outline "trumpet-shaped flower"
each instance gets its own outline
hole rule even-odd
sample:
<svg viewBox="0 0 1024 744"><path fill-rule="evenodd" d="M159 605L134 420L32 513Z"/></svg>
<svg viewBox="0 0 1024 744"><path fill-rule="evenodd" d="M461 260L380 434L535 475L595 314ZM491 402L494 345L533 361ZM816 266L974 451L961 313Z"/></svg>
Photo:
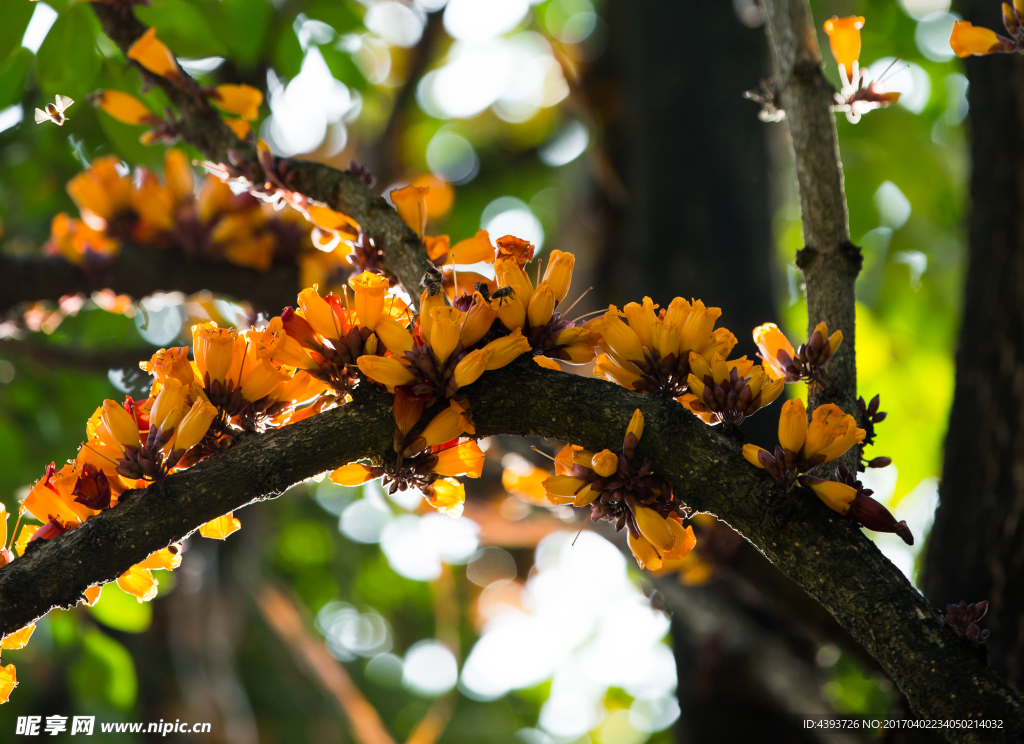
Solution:
<svg viewBox="0 0 1024 744"><path fill-rule="evenodd" d="M175 57L162 41L157 38L155 28L151 27L131 46L127 54L128 58L137 62L148 71L161 77L177 80L181 79L177 62Z"/></svg>
<svg viewBox="0 0 1024 744"><path fill-rule="evenodd" d="M754 343L758 346L765 371L772 379L790 383L804 380L821 382L821 378L828 362L842 343L843 335L839 329L829 336L827 326L824 322L817 324L808 341L796 350L774 323L767 323L753 330Z"/></svg>
<svg viewBox="0 0 1024 744"><path fill-rule="evenodd" d="M861 46L861 39L860 30L863 26L865 21L863 17L852 16L842 18L834 17L824 22L824 29L828 35L832 53L838 64L846 70L848 80L853 80L853 66L859 57Z"/></svg>

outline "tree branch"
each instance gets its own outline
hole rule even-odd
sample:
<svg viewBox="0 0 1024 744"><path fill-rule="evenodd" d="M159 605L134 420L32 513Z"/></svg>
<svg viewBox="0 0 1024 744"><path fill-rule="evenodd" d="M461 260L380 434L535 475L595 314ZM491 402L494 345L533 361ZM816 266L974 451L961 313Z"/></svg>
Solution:
<svg viewBox="0 0 1024 744"><path fill-rule="evenodd" d="M798 508L771 479L742 460L738 442L703 424L675 402L631 392L607 382L544 370L525 358L467 388L478 435L542 436L577 443L591 449L618 448L633 410L641 408L647 421L639 452L676 485L681 498L695 510L712 512L727 521L823 606L872 654L907 696L917 713L928 719L1002 719L1003 730L961 729L947 732L953 742L1005 741L1024 732L1024 716L1018 699L966 640L959 638L938 613L855 526L810 497ZM127 497L124 503L53 540L33 543L27 554L0 570L0 633L11 633L56 606L72 607L89 585L113 579L152 552L186 536L208 520L255 501L276 496L295 483L359 458L391 456L391 396L364 384L350 404L272 432L245 437L230 450Z"/></svg>
<svg viewBox="0 0 1024 744"><path fill-rule="evenodd" d="M19 256L0 253L0 315L20 303L44 300L58 301L63 296L108 289L140 299L157 291L181 291L187 293L208 290L251 302L256 308L277 313L282 307L294 303L299 288L299 272L296 264L276 265L264 272L227 263L195 260L174 249L149 248L126 244L109 264L96 266L90 271L59 256Z"/></svg>
<svg viewBox="0 0 1024 744"><path fill-rule="evenodd" d="M801 198L804 248L797 253L796 263L805 277L809 328L809 334L819 322L826 322L830 331L843 330L844 342L829 363L827 386L809 385L809 410L823 403L835 403L848 413L856 412L855 319L855 282L862 263L860 249L850 243L847 209L834 115L831 110L834 89L824 75L812 16L807 0L761 0L773 59L776 106L785 111ZM856 463L858 455L856 447L846 456Z"/></svg>
<svg viewBox="0 0 1024 744"><path fill-rule="evenodd" d="M419 282L429 264L420 239L403 221L385 199L372 193L358 175L313 162L282 158L285 186L350 217L385 250L385 269L398 279L416 301ZM254 184L262 184L268 179L258 160L256 147L249 142L241 142L221 119L220 115L204 96L196 95L166 79L151 74L134 62L129 60L145 80L161 88L174 104L181 119L181 133L184 141L195 147L213 162L228 164ZM106 33L125 54L147 28L132 15L132 3L120 1L113 3L92 3L92 8ZM187 73L181 71L182 78L194 86Z"/></svg>

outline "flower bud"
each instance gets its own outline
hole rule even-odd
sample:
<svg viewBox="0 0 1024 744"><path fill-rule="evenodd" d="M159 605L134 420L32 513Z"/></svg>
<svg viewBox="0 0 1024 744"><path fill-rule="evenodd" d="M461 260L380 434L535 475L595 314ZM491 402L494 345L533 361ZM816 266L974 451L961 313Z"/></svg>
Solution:
<svg viewBox="0 0 1024 744"><path fill-rule="evenodd" d="M625 305L623 311L628 321L629 326L639 338L642 345L650 350L656 348L653 342L652 333L657 317L652 300L648 297L644 297L642 305L632 302Z"/></svg>
<svg viewBox="0 0 1024 744"><path fill-rule="evenodd" d="M498 314L483 297L479 292L474 292L473 299L473 304L467 312L461 330L460 339L465 349L470 347L486 335Z"/></svg>
<svg viewBox="0 0 1024 744"><path fill-rule="evenodd" d="M851 506L858 493L856 489L846 484L835 481L829 481L814 477L804 475L799 478L800 484L812 490L826 506L837 513L845 515L849 512Z"/></svg>
<svg viewBox="0 0 1024 744"><path fill-rule="evenodd" d="M515 299L521 303L524 308L528 308L534 289L530 280L513 256L503 256L495 260L495 277L499 287L507 286L512 287L515 293Z"/></svg>
<svg viewBox="0 0 1024 744"><path fill-rule="evenodd" d="M636 333L624 322L619 317L616 305L611 305L601 318L597 329L602 335L604 340L614 353L630 361L641 362L645 359L641 345Z"/></svg>
<svg viewBox="0 0 1024 744"><path fill-rule="evenodd" d="M490 350L493 354L486 367L487 370L494 370L506 366L531 348L527 338L523 336L520 329L516 329L512 334L491 342L484 347L485 350Z"/></svg>
<svg viewBox="0 0 1024 744"><path fill-rule="evenodd" d="M209 322L193 327L193 349L196 363L201 376L209 375L210 382L224 382L234 362L235 344L238 335L234 329L226 328L219 328L215 322Z"/></svg>
<svg viewBox="0 0 1024 744"><path fill-rule="evenodd" d="M386 315L382 315L379 319L374 330L387 349L398 358L404 357L405 353L412 350L414 345L412 334L405 328L404 324Z"/></svg>
<svg viewBox="0 0 1024 744"><path fill-rule="evenodd" d="M200 442L205 436L217 413L217 408L202 398L198 398L188 412L182 419L177 428L177 432L173 446L174 450L187 451Z"/></svg>
<svg viewBox="0 0 1024 744"><path fill-rule="evenodd" d="M517 329L521 329L525 324L526 320L526 309L514 296L510 298L500 298L492 301L492 307L497 307L497 316L508 330L513 331Z"/></svg>
<svg viewBox="0 0 1024 744"><path fill-rule="evenodd" d="M760 469L766 469L760 458L760 452L767 452L767 450L752 444L744 444L742 450L743 457L752 465Z"/></svg>
<svg viewBox="0 0 1024 744"><path fill-rule="evenodd" d="M337 324L335 315L329 302L322 298L315 288L308 288L301 291L298 296L298 301L306 320L316 333L325 339L338 340L341 334Z"/></svg>
<svg viewBox="0 0 1024 744"><path fill-rule="evenodd" d="M477 380L487 368L494 354L493 350L485 348L473 351L465 355L457 364L454 371L454 376L456 387L461 388L471 384Z"/></svg>
<svg viewBox="0 0 1024 744"><path fill-rule="evenodd" d="M878 532L888 532L897 534L907 545L914 545L913 535L905 521L897 522L893 516L885 506L864 493L859 493L850 505L846 516L852 520L858 522L868 529Z"/></svg>
<svg viewBox="0 0 1024 744"><path fill-rule="evenodd" d="M409 367L393 357L364 355L357 358L357 364L361 372L373 381L382 384L390 388L401 385L409 384L415 381L416 377Z"/></svg>
<svg viewBox="0 0 1024 744"><path fill-rule="evenodd" d="M563 301L568 291L571 281L575 260L574 254L557 250L552 250L541 284L550 286L557 304Z"/></svg>
<svg viewBox="0 0 1024 744"><path fill-rule="evenodd" d="M454 307L446 306L431 310L431 336L430 345L439 366L443 367L460 341L461 326L464 314Z"/></svg>
<svg viewBox="0 0 1024 744"><path fill-rule="evenodd" d="M533 294L530 301L528 309L528 317L531 328L539 328L545 326L551 319L555 304L555 297L550 286L542 283Z"/></svg>
<svg viewBox="0 0 1024 744"><path fill-rule="evenodd" d="M152 405L150 413L150 427L164 431L168 431L176 426L181 419L183 412L187 390L181 383L174 379L168 379L161 383L161 388Z"/></svg>
<svg viewBox="0 0 1024 744"><path fill-rule="evenodd" d="M618 471L619 463L618 455L607 449L594 454L592 462L592 469L600 476L606 478L611 476Z"/></svg>
<svg viewBox="0 0 1024 744"><path fill-rule="evenodd" d="M101 414L103 425L117 444L124 448L135 450L142 446L138 426L134 418L119 404L115 401L109 399L104 401Z"/></svg>
<svg viewBox="0 0 1024 744"><path fill-rule="evenodd" d="M376 477L374 474L374 468L366 464L360 462L356 462L341 467L331 472L330 476L330 480L338 485L345 486L355 486L360 485Z"/></svg>

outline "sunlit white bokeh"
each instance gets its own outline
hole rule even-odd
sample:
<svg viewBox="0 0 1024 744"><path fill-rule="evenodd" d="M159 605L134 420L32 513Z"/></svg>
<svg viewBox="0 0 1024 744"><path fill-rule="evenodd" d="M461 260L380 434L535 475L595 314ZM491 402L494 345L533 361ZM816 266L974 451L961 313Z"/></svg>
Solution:
<svg viewBox="0 0 1024 744"><path fill-rule="evenodd" d="M148 342L156 346L167 346L178 336L182 329L183 317L180 309L183 299L182 293L157 293L143 299L139 303L139 311L135 316L135 323L140 335Z"/></svg>
<svg viewBox="0 0 1024 744"><path fill-rule="evenodd" d="M544 243L544 231L540 222L526 203L516 197L504 196L491 201L482 213L480 228L486 230L493 242L506 235L512 235L533 243L539 252Z"/></svg>
<svg viewBox="0 0 1024 744"><path fill-rule="evenodd" d="M918 22L915 32L915 42L922 55L932 61L940 62L952 59L955 55L949 42L954 22L960 20L960 16L952 13L940 12L926 16Z"/></svg>
<svg viewBox="0 0 1024 744"><path fill-rule="evenodd" d="M454 688L458 680L458 669L457 662L452 652L445 645L433 640L423 640L410 647L405 656L402 667L402 683L406 688L419 695L426 697L436 697L445 693Z"/></svg>
<svg viewBox="0 0 1024 744"><path fill-rule="evenodd" d="M276 153L284 157L313 151L325 140L331 127L330 155L343 149L348 138L343 123L357 116L361 107L361 100L358 94L333 77L319 49L313 45L306 53L299 74L285 85L272 70L268 72L268 99L272 115L263 124L261 132Z"/></svg>
<svg viewBox="0 0 1024 744"><path fill-rule="evenodd" d="M530 0L450 0L445 9L443 19L445 29L454 39L468 41L485 41L514 29L524 18L530 7Z"/></svg>
<svg viewBox="0 0 1024 744"><path fill-rule="evenodd" d="M886 180L878 187L873 198L875 206L879 213L882 226L895 230L901 228L908 220L912 211L912 206L909 200L896 184L891 181Z"/></svg>
<svg viewBox="0 0 1024 744"><path fill-rule="evenodd" d="M20 123L24 117L24 111L21 104L15 104L0 110L0 132L6 131Z"/></svg>
<svg viewBox="0 0 1024 744"><path fill-rule="evenodd" d="M389 651L392 646L392 631L385 618L372 609L362 613L351 605L341 602L330 602L321 609L316 618L316 627L326 640L327 645L332 654L341 661L351 661L359 656L370 657Z"/></svg>
<svg viewBox="0 0 1024 744"><path fill-rule="evenodd" d="M553 167L561 166L573 161L585 151L589 143L589 133L584 125L576 120L570 120L559 132L541 147L538 154L542 162Z"/></svg>
<svg viewBox="0 0 1024 744"><path fill-rule="evenodd" d="M900 5L908 15L917 20L920 20L936 14L942 14L948 11L951 5L951 0L900 0Z"/></svg>
<svg viewBox="0 0 1024 744"><path fill-rule="evenodd" d="M896 534L867 532L882 552L895 565L917 586L916 563L934 519L934 515L938 502L938 478L924 478L913 490L906 494L893 506L893 500L898 474L897 466L891 465L880 469L869 469L859 476L864 486L875 491L872 497L888 507L897 521L905 520L914 538L914 546L908 546Z"/></svg>
<svg viewBox="0 0 1024 744"><path fill-rule="evenodd" d="M868 68L871 80L883 82L886 91L902 93L898 104L917 114L921 113L929 102L931 94L931 79L927 72L917 64L892 57L884 57L871 64ZM947 33L947 47L949 33Z"/></svg>
<svg viewBox="0 0 1024 744"><path fill-rule="evenodd" d="M381 0L370 5L364 18L366 27L387 42L395 46L408 48L416 45L421 38L425 18L423 12L404 3L393 0Z"/></svg>
<svg viewBox="0 0 1024 744"><path fill-rule="evenodd" d="M471 143L464 136L442 128L428 143L425 154L428 166L433 174L444 180L457 185L465 184L473 179L479 171L479 159Z"/></svg>
<svg viewBox="0 0 1024 744"><path fill-rule="evenodd" d="M603 702L609 687L619 688L640 702L627 722L631 728L645 727L648 732L669 726L679 713L674 703L676 672L674 657L664 641L670 623L664 614L651 608L649 601L629 579L623 555L610 542L593 533L558 532L546 537L536 549L535 571L522 590L522 608L510 604L497 613L492 607L485 629L465 661L459 687L468 696L481 700L497 699L512 690L530 687L551 679L550 695L542 708L538 724L547 734L560 739L580 736L602 724L607 715Z"/></svg>
<svg viewBox="0 0 1024 744"><path fill-rule="evenodd" d="M31 17L22 38L21 45L34 53L38 51L51 27L58 17L58 13L50 6L43 2L37 2L35 6Z"/></svg>

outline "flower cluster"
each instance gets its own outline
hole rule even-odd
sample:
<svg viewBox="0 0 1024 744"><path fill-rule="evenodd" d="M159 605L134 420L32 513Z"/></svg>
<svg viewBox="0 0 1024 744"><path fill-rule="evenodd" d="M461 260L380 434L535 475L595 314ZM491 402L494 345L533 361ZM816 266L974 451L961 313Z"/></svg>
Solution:
<svg viewBox="0 0 1024 744"><path fill-rule="evenodd" d="M987 600L969 604L963 601L958 604L948 604L946 609L945 620L962 636L967 638L974 648L980 647L989 638L990 630L981 630L977 623L987 614L989 604Z"/></svg>
<svg viewBox="0 0 1024 744"><path fill-rule="evenodd" d="M682 404L709 424L721 423L729 427L737 426L748 416L774 401L782 392L784 385L783 380L772 380L765 370L745 358L726 362L719 353L714 355L710 364L697 354L691 352L689 359L691 371L688 377L688 384L691 392L683 395L681 399Z"/></svg>
<svg viewBox="0 0 1024 744"><path fill-rule="evenodd" d="M590 508L590 519L613 522L617 531L627 528L629 546L640 567L658 570L668 561L681 560L694 546L696 541L692 527L682 527L683 505L675 496L671 482L653 471L649 462L640 462L634 457L644 429L644 417L638 408L632 416L624 437L622 452L618 454L607 449L594 453L575 445L566 445L555 459L556 475L543 480L542 486L551 503Z"/></svg>
<svg viewBox="0 0 1024 744"><path fill-rule="evenodd" d="M822 322L818 324L806 343L795 349L775 323L767 323L755 329L753 333L754 341L760 352L758 356L764 361L765 370L771 379L791 383L806 381L822 382L822 375L828 362L843 341L842 332L837 330L829 336L826 323Z"/></svg>
<svg viewBox="0 0 1024 744"><path fill-rule="evenodd" d="M766 470L782 485L788 489L792 487L800 473L804 473L821 464L833 461L841 456L852 446L864 440L865 431L857 427L855 419L833 403L822 405L814 409L809 425L805 407L801 399L790 399L783 404L778 428L779 444L773 453L752 444L743 445L743 455L753 466Z"/></svg>
<svg viewBox="0 0 1024 744"><path fill-rule="evenodd" d="M1010 38L1005 37L987 28L974 26L970 21L955 21L951 32L950 45L955 54L962 58L974 55L985 55L999 53L1024 52L1024 0L1014 0L1012 5L1002 2L1002 17L1004 26Z"/></svg>
<svg viewBox="0 0 1024 744"><path fill-rule="evenodd" d="M862 446L868 446L874 444L876 434L875 425L884 421L887 417L887 413L879 410L880 404L880 396L876 395L869 403L865 403L864 398L859 396L857 403L859 415L859 419L863 424L866 434ZM864 456L862 451L858 470L862 472L868 467L875 468L887 467L893 461L888 457L877 457L867 460Z"/></svg>
<svg viewBox="0 0 1024 744"><path fill-rule="evenodd" d="M857 123L863 114L875 109L896 103L900 97L900 92L887 93L882 79L872 81L868 70L861 70L859 64L861 45L860 31L865 21L864 17L852 16L842 18L834 17L824 22L824 29L828 35L832 53L838 65L842 86L840 91L835 94L835 103L832 110L845 112L848 120L852 123Z"/></svg>
<svg viewBox="0 0 1024 744"><path fill-rule="evenodd" d="M82 266L116 256L122 241L157 248L178 247L186 256L213 261L225 261L265 272L276 262L299 262L303 281L313 283L346 266L344 246L326 254L315 247L309 222L293 211L278 212L249 194L236 194L219 178L207 174L198 192L191 166L182 150L170 149L165 156L163 184L154 173L140 167L131 179L116 156L100 157L68 183L68 192L80 210L80 220L61 212L53 220L48 250Z"/></svg>

